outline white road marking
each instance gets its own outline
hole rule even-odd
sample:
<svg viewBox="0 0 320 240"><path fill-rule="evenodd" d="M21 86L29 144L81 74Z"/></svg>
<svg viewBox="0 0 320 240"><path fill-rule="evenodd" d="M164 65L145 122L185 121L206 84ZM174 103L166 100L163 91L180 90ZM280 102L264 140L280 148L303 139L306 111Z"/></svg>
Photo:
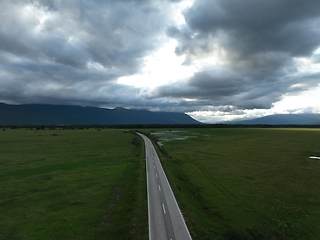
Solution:
<svg viewBox="0 0 320 240"><path fill-rule="evenodd" d="M154 168L156 168L155 165Z"/></svg>
<svg viewBox="0 0 320 240"><path fill-rule="evenodd" d="M156 172L156 177L158 177L157 173Z"/></svg>
<svg viewBox="0 0 320 240"><path fill-rule="evenodd" d="M320 159L320 157L311 156L308 158L313 159Z"/></svg>
<svg viewBox="0 0 320 240"><path fill-rule="evenodd" d="M163 203L162 205L164 214L166 214L165 207Z"/></svg>
<svg viewBox="0 0 320 240"><path fill-rule="evenodd" d="M159 184L158 187L159 191L161 191L160 186Z"/></svg>

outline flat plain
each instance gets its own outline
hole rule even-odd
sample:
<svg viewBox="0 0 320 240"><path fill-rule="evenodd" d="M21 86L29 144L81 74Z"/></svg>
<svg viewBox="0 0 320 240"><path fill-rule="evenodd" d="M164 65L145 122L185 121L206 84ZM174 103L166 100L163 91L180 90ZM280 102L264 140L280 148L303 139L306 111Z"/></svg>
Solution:
<svg viewBox="0 0 320 240"><path fill-rule="evenodd" d="M309 156L320 156L320 129L249 129L235 128L189 129L157 129L144 131L162 146L158 150L162 163L186 221L193 239L320 239L320 160L310 159Z"/></svg>
<svg viewBox="0 0 320 240"><path fill-rule="evenodd" d="M154 129L140 130L159 142L158 152L193 239L320 239L320 160L308 158L320 155L320 129L250 129L244 128L173 129ZM147 203L144 146L140 138L126 131L113 129L38 130L22 129L6 129L0 132L0 239L148 239Z"/></svg>
<svg viewBox="0 0 320 240"><path fill-rule="evenodd" d="M148 239L146 186L145 169L144 146L139 138L128 132L120 130L104 129L49 130L11 129L5 129L0 131L0 184L1 188L0 201L0 239Z"/></svg>

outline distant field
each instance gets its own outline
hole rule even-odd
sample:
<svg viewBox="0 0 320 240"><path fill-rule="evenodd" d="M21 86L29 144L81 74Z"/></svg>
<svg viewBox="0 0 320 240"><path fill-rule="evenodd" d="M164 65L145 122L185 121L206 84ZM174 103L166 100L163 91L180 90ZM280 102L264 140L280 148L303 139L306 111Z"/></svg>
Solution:
<svg viewBox="0 0 320 240"><path fill-rule="evenodd" d="M0 131L0 185L1 189L0 200L0 239L148 239L147 214L147 207L144 148L142 141L135 139L133 134L118 130L104 130L99 131L95 129L79 130L46 130L10 129Z"/></svg>
<svg viewBox="0 0 320 240"><path fill-rule="evenodd" d="M169 130L145 130L152 136L162 140L159 145L163 144L160 151L163 164L194 239L320 239L320 160L309 159L309 155L320 156L320 131L316 129L173 129Z"/></svg>

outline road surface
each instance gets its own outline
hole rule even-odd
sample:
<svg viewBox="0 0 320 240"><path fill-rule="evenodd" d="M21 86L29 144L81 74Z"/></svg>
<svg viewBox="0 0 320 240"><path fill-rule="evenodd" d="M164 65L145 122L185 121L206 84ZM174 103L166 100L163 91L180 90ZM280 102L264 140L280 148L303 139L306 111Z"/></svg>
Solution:
<svg viewBox="0 0 320 240"><path fill-rule="evenodd" d="M173 193L163 169L158 156L150 140L145 136L138 133L145 141L146 157L147 184L148 198L148 210L149 232L149 240L189 240L191 237Z"/></svg>

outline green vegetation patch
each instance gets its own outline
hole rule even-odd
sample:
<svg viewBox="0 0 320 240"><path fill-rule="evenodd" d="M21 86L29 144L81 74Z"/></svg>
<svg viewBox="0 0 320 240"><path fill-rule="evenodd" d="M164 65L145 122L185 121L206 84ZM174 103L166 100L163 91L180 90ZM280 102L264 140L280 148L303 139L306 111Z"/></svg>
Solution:
<svg viewBox="0 0 320 240"><path fill-rule="evenodd" d="M147 239L148 234L144 147L136 141L131 140L136 137L130 133L119 130L104 130L99 131L95 129L79 130L45 130L7 129L0 132L0 165L1 169L0 180L1 191L0 200L0 239Z"/></svg>
<svg viewBox="0 0 320 240"><path fill-rule="evenodd" d="M309 159L309 156L320 156L320 131L305 129L185 129L187 136L197 135L197 138L188 138L183 141L166 141L159 151L166 172L188 225L190 231L194 239L320 239L320 228L319 224L320 214L320 160Z"/></svg>

